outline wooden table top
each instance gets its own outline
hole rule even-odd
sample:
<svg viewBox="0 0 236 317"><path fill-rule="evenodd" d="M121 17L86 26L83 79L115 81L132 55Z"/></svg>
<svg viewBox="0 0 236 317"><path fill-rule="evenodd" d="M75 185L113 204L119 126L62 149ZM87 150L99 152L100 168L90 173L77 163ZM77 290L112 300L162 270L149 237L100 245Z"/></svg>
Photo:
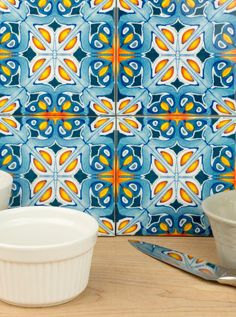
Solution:
<svg viewBox="0 0 236 317"><path fill-rule="evenodd" d="M129 317L173 317L187 316L196 317L217 317L236 316L236 288L221 285L204 281L153 259L140 253L128 243L128 237L118 237L108 238L99 238L95 249L89 285L83 294L76 299L66 304L47 308L19 308L0 302L0 317L111 317L116 316ZM213 238L145 237L131 237L130 239L141 240L158 244L185 252L217 262Z"/></svg>

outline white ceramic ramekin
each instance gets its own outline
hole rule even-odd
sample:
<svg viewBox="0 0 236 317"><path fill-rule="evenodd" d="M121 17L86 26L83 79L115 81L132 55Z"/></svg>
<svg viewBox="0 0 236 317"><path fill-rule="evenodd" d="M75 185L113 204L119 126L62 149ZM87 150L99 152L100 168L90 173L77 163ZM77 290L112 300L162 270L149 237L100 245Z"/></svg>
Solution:
<svg viewBox="0 0 236 317"><path fill-rule="evenodd" d="M9 303L22 306L39 307L55 305L66 302L74 298L82 292L86 287L88 282L93 250L97 237L98 225L94 218L82 212L70 209L55 207L23 207L7 210L0 212L0 299Z"/></svg>
<svg viewBox="0 0 236 317"><path fill-rule="evenodd" d="M10 199L12 186L13 180L12 176L6 172L0 170L0 210L4 210L4 209L8 208L9 201Z"/></svg>
<svg viewBox="0 0 236 317"><path fill-rule="evenodd" d="M218 255L221 263L224 267L231 268L236 268L236 209L236 189L231 191L227 191L211 196L204 200L202 206L204 211L208 217L210 222L215 240Z"/></svg>

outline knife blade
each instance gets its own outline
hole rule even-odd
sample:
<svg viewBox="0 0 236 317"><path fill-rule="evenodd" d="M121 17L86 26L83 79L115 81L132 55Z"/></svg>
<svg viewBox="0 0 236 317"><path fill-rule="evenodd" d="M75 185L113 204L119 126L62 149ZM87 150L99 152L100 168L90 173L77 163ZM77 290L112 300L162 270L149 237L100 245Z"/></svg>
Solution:
<svg viewBox="0 0 236 317"><path fill-rule="evenodd" d="M175 267L182 270L199 277L209 281L216 282L229 285L236 287L236 269L230 269L211 263L199 258L174 250L166 248L161 246L140 241L133 240L129 240L130 244L137 249L147 255L151 257Z"/></svg>

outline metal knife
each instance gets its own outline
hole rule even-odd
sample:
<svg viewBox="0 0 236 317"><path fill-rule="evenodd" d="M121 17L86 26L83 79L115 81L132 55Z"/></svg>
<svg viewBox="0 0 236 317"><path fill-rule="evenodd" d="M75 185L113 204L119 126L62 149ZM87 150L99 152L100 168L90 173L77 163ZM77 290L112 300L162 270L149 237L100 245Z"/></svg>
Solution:
<svg viewBox="0 0 236 317"><path fill-rule="evenodd" d="M221 284L225 284L230 285L236 287L236 269L231 269L225 268L198 258L173 250L157 245L139 241L129 240L130 244L143 253L168 264L187 272L204 279L210 281L217 282Z"/></svg>

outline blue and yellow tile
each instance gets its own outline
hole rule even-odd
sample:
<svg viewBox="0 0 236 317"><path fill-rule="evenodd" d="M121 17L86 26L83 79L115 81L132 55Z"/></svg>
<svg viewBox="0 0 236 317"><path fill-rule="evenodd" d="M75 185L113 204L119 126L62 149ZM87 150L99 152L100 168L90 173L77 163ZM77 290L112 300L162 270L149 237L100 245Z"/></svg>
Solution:
<svg viewBox="0 0 236 317"><path fill-rule="evenodd" d="M36 111L35 107L42 111L46 107L40 108L40 100L47 96L46 106L50 107L53 112L55 107L63 111L60 102L60 97L66 98L76 105L72 110L81 115L94 115L91 104L98 104L102 109L104 97L110 99L114 108L114 51L113 42L114 36L113 1L102 0L92 1L62 0L58 1L46 0L28 0L24 1L12 0L2 0L0 4L0 90L1 114L27 115Z"/></svg>
<svg viewBox="0 0 236 317"><path fill-rule="evenodd" d="M234 0L200 1L191 0L173 1L169 0L151 1L139 1L128 0L120 2L119 31L119 73L118 80L119 96L118 103L125 98L131 100L125 109L129 110L138 101L140 109L133 114L156 115L165 113L185 113L191 115L235 115L235 73L236 51L236 6ZM120 111L118 106L117 113L129 115L125 110Z"/></svg>
<svg viewBox="0 0 236 317"><path fill-rule="evenodd" d="M168 235L199 235L206 236L211 233L208 221L204 216L201 207L201 201L210 195L222 191L236 188L235 145L236 119L222 117L215 119L196 117L191 120L179 116L166 120L158 116L141 118L135 117L129 117L117 118L118 136L117 162L119 162L117 182L118 200L117 235L132 234L140 234L147 235L151 234Z"/></svg>
<svg viewBox="0 0 236 317"><path fill-rule="evenodd" d="M114 135L112 124L115 125L114 118L64 117L45 117L37 115L33 117L22 117L4 116L0 117L0 168L11 173L14 177L13 196L11 202L11 206L45 205L64 206L77 209L93 215L100 223L100 235L111 235L115 234L114 215L114 191L113 186L115 178L113 174L114 158Z"/></svg>

